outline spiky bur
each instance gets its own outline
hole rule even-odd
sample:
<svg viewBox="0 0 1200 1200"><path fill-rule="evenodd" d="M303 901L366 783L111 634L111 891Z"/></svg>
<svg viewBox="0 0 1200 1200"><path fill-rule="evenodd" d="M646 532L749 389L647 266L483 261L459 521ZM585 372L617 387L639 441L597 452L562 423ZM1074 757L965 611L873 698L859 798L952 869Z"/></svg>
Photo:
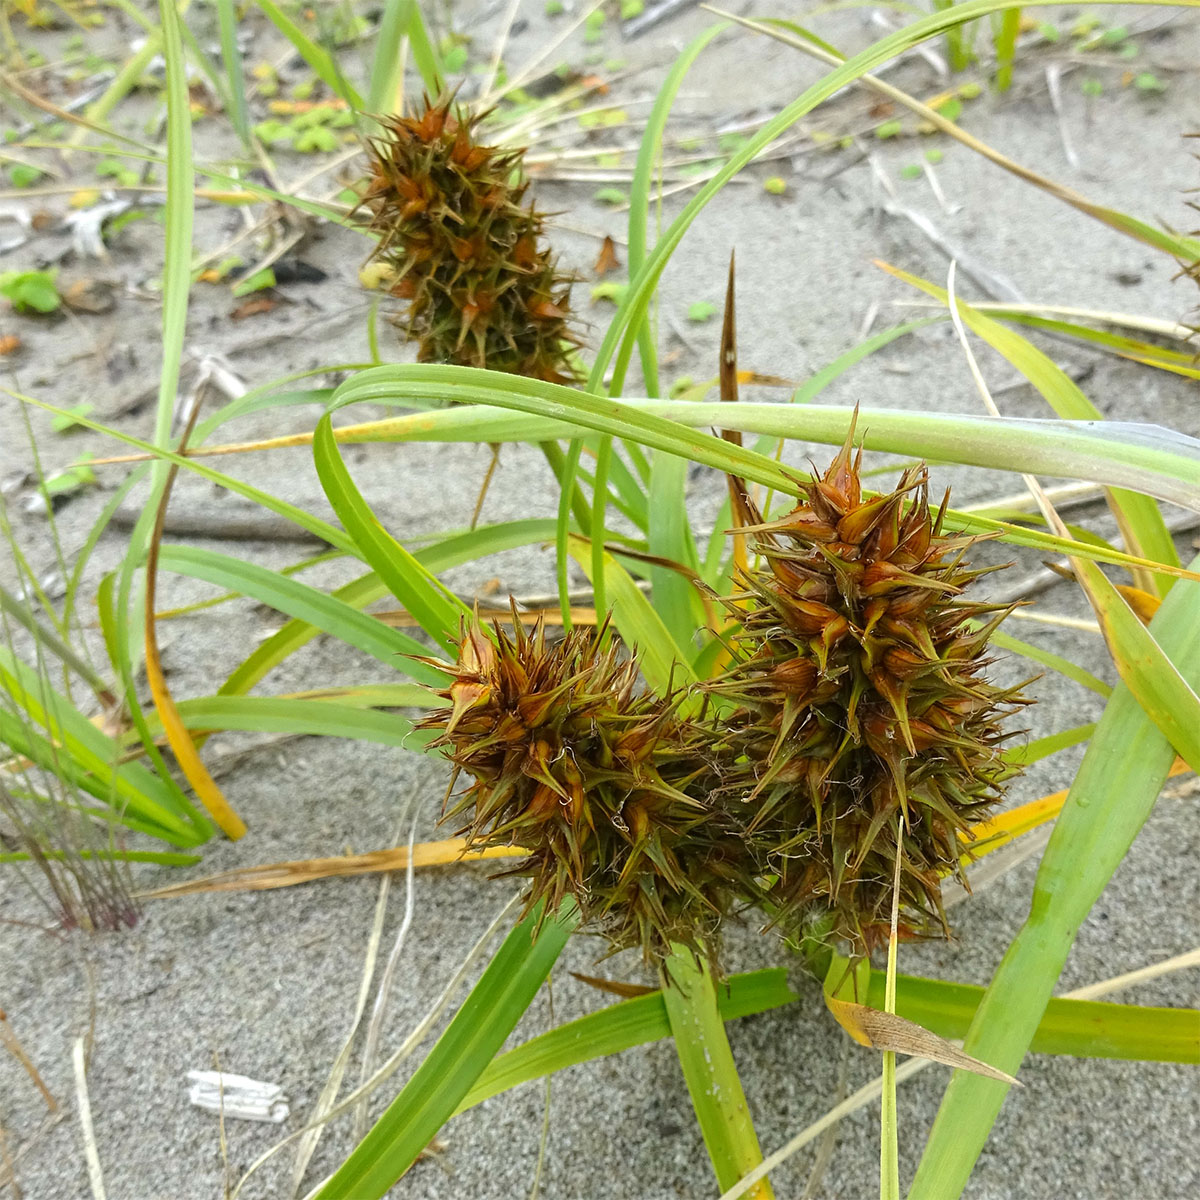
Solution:
<svg viewBox="0 0 1200 1200"><path fill-rule="evenodd" d="M676 696L664 698L640 687L637 659L623 657L594 631L577 629L550 643L541 624L529 633L514 618L514 634L496 624L494 640L477 625L464 631L457 664L435 663L451 680L441 694L450 707L431 712L420 724L441 734L434 742L472 782L446 815L462 817L469 848L518 845L529 854L508 873L528 877L527 909L543 898L552 912L569 896L577 900L585 927L605 935L613 951L638 946L648 961L663 962L676 942L715 960L718 926L733 896L753 890L741 842L707 799L714 766L709 757L710 732L680 713Z"/></svg>
<svg viewBox="0 0 1200 1200"><path fill-rule="evenodd" d="M864 952L887 937L898 853L903 931L910 936L944 932L941 880L959 872L962 833L1000 798L1000 782L1011 772L1001 753L1003 719L1026 701L1018 689L995 688L984 676L988 639L1010 608L961 600L967 585L992 568L969 569L963 558L974 539L942 534L946 500L935 515L929 510L925 467L907 469L894 492L864 499L851 435L824 476L803 487L799 506L779 520L750 529L765 565L737 573L738 592L723 601L742 626L733 646L734 665L708 689L736 706L725 723L732 758L720 796L742 815L762 873L777 876L770 899L784 933L801 933L812 924Z"/></svg>
<svg viewBox="0 0 1200 1200"><path fill-rule="evenodd" d="M390 267L392 295L408 301L407 315L398 321L418 344L419 361L477 366L554 382L572 382L577 376L569 355L577 340L568 327L570 278L558 270L555 258L543 242L544 215L525 203L526 183L519 180L523 150L479 145L475 132L481 116L456 109L448 97L431 103L427 97L420 115L381 118L382 132L369 143L369 177L361 208L369 217L368 230L380 239L371 259Z"/></svg>

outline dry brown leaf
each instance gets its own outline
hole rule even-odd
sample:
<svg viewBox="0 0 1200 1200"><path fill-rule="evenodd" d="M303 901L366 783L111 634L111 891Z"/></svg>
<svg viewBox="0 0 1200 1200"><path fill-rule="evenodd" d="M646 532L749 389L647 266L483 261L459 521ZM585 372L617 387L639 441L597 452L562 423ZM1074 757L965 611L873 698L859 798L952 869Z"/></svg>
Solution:
<svg viewBox="0 0 1200 1200"><path fill-rule="evenodd" d="M22 344L21 339L15 335L4 335L0 337L0 357L11 355L21 348Z"/></svg>
<svg viewBox="0 0 1200 1200"><path fill-rule="evenodd" d="M204 892L255 891L287 887L335 876L351 876L407 869L409 859L407 847L350 855L289 861L235 869L138 894L140 899L172 898ZM496 847L482 851L465 851L465 839L454 838L441 841L417 844L413 849L412 860L414 867L452 864L457 862L520 856L527 852L520 847Z"/></svg>
<svg viewBox="0 0 1200 1200"><path fill-rule="evenodd" d="M923 1058L1017 1086L1022 1086L1017 1079L967 1054L945 1039L904 1018L849 1001L827 996L826 1003L838 1022L854 1041L861 1045L883 1051L890 1051Z"/></svg>
<svg viewBox="0 0 1200 1200"><path fill-rule="evenodd" d="M597 278L601 278L609 272L620 269L621 265L616 254L615 242L611 236L605 236L600 252L593 268Z"/></svg>
<svg viewBox="0 0 1200 1200"><path fill-rule="evenodd" d="M239 305L229 314L234 321L240 321L250 317L271 312L278 305L278 301L268 296L260 295L250 298Z"/></svg>
<svg viewBox="0 0 1200 1200"><path fill-rule="evenodd" d="M1162 599L1138 587L1117 584L1116 589L1126 601L1142 623L1148 625L1160 606Z"/></svg>
<svg viewBox="0 0 1200 1200"><path fill-rule="evenodd" d="M578 980L598 990L618 996L625 999L634 998L653 993L660 990L651 986L610 980L600 977L592 976L573 971L571 975Z"/></svg>

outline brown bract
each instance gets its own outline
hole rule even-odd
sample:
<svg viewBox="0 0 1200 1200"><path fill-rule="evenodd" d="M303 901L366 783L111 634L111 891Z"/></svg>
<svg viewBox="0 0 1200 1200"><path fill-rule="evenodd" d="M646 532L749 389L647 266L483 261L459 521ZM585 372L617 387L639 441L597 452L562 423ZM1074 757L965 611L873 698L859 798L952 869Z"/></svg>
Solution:
<svg viewBox="0 0 1200 1200"><path fill-rule="evenodd" d="M577 340L568 327L570 278L558 270L555 258L543 242L544 215L524 203L527 184L519 180L523 150L482 146L474 138L480 115L455 110L447 97L432 104L426 97L424 111L415 117L392 116L380 118L381 134L369 142L369 177L361 208L379 242L371 257L394 269L392 294L408 302L407 315L400 322L417 345L419 360L482 367L554 382L572 382L577 376L569 355Z"/></svg>
<svg viewBox="0 0 1200 1200"><path fill-rule="evenodd" d="M762 872L778 877L770 897L784 932L797 932L810 923L867 950L888 936L896 855L901 855L901 923L908 936L942 932L941 879L960 872L960 836L1000 798L1000 783L1011 771L1001 754L1003 718L1027 701L1016 689L1000 690L985 679L987 639L1012 608L963 601L962 592L988 569L969 569L963 555L975 539L942 534L946 500L936 514L929 510L925 467L910 468L889 494L864 498L852 432L824 476L802 487L801 503L781 520L750 527L764 566L736 573L737 593L723 601L742 627L734 643L735 664L707 690L737 705L726 725L731 754L720 798L746 828Z"/></svg>
<svg viewBox="0 0 1200 1200"><path fill-rule="evenodd" d="M734 897L752 888L741 843L709 800L715 765L710 756L708 730L679 713L678 696L660 697L641 687L637 661L605 643L604 631L577 629L550 643L541 624L528 633L516 622L512 635L497 623L491 635L477 625L464 630L457 664L435 663L450 679L442 693L450 707L430 713L420 726L441 731L435 743L473 782L454 802L447 816L460 816L470 849L516 844L529 855L509 872L530 878L528 907L543 899L551 912L569 896L579 904L585 926L603 934L615 950L636 945L650 961L662 961L677 942L713 958L719 922Z"/></svg>

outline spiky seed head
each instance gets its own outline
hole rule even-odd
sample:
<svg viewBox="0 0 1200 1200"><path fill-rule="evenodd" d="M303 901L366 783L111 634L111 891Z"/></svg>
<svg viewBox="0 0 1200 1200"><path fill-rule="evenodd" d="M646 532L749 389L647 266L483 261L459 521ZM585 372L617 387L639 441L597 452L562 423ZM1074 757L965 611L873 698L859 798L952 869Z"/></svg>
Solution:
<svg viewBox="0 0 1200 1200"><path fill-rule="evenodd" d="M712 735L678 711L678 694L663 698L640 686L638 662L603 644L603 633L579 628L552 643L540 622L531 632L523 629L514 612L514 634L497 624L492 637L477 624L464 630L456 664L438 664L450 680L440 694L449 704L427 715L420 725L440 732L434 743L473 781L451 806L446 817L461 816L469 849L516 845L528 855L508 872L530 879L527 908L542 900L552 912L569 896L578 903L585 927L605 935L613 951L638 946L648 961L662 962L675 942L715 959L719 921L733 896L750 890L741 843L707 798L714 768L706 750Z"/></svg>
<svg viewBox="0 0 1200 1200"><path fill-rule="evenodd" d="M1017 689L999 689L985 678L987 639L1012 608L962 600L963 591L990 568L970 570L963 557L974 539L942 533L946 500L935 514L929 509L925 466L909 468L891 493L864 497L852 430L826 473L801 487L800 503L782 519L751 528L763 566L738 573L736 593L723 601L742 627L733 645L734 664L708 688L736 706L727 724L732 763L722 792L726 804L741 811L762 870L778 877L771 896L785 932L816 919L863 952L887 937L896 860L900 856L901 924L908 936L944 933L941 880L957 873L968 827L1000 799L1000 783L1012 772L1002 755L1003 719L1027 701Z"/></svg>
<svg viewBox="0 0 1200 1200"><path fill-rule="evenodd" d="M483 146L476 139L476 127L484 114L467 114L446 97L432 103L427 97L419 115L381 117L381 133L369 142L369 178L360 206L378 243L371 258L392 268L392 294L407 301L406 336L417 342L419 360L482 367L554 382L570 382L578 376L569 353L578 340L568 327L570 277L559 271L554 256L544 243L544 215L524 201L527 184L520 180L524 150Z"/></svg>

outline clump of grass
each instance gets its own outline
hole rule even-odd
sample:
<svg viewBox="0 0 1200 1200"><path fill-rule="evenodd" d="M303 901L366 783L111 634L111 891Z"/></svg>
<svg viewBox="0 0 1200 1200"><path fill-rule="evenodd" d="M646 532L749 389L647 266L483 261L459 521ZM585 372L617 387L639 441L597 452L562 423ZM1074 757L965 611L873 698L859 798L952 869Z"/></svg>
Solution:
<svg viewBox="0 0 1200 1200"><path fill-rule="evenodd" d="M426 103L419 115L383 117L381 134L369 142L370 167L362 209L369 217L368 230L380 239L370 258L391 268L391 294L408 302L404 326L407 336L417 342L419 360L482 367L552 382L573 382L577 374L569 356L577 340L568 327L570 278L558 269L556 258L544 242L544 215L524 200L528 184L520 179L523 150L483 146L475 138L480 115L467 113L446 98Z"/></svg>

